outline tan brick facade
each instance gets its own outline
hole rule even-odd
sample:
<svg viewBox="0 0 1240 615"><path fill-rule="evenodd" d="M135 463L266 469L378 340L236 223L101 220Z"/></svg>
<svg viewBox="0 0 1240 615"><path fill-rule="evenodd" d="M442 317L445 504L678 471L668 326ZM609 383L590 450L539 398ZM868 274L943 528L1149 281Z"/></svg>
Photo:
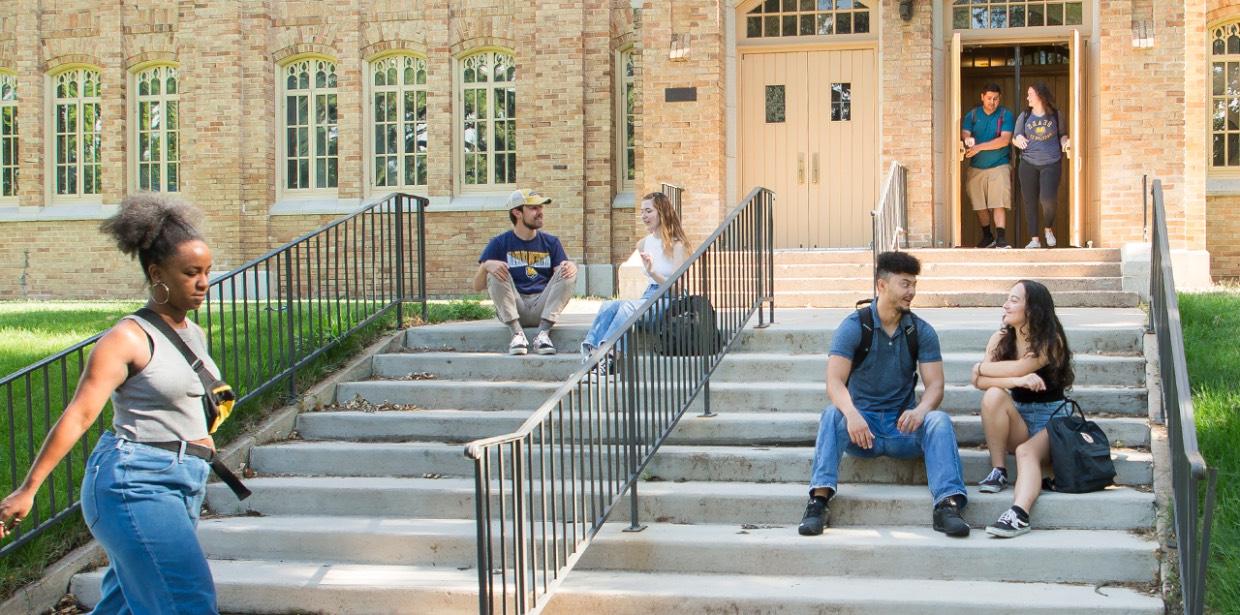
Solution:
<svg viewBox="0 0 1240 615"><path fill-rule="evenodd" d="M428 60L428 189L434 204L428 217L431 293L461 293L484 241L509 227L504 211L454 205L465 192L452 148L460 146L457 61L472 50L489 47L511 50L518 66L518 185L536 187L556 200L547 212L548 230L561 237L570 256L610 276L608 265L625 260L641 232L633 209L612 207L620 186L615 80L616 52L632 44L637 54L637 197L665 180L685 187L685 227L692 239L704 238L736 200L735 99L736 21L753 0L651 2L635 14L628 0L585 0L578 2L495 0L270 0L262 3L126 0L103 7L90 0L11 0L0 5L0 69L16 73L20 100L20 190L16 205L0 203L0 298L132 296L140 290L136 268L113 251L96 231L99 218L134 188L129 148L130 69L146 61L171 59L181 67L182 195L206 212L206 230L223 270L234 266L335 216L272 214L291 200L281 185L278 66L306 52L335 59L338 79L339 183L329 198L342 210L383 194L369 187L367 61L396 49L419 54ZM1240 276L1240 234L1226 221L1240 218L1240 197L1208 192L1208 37L1204 25L1240 15L1240 2L1171 0L1092 2L1086 26L1085 140L1086 238L1101 246L1115 246L1142 238L1140 179L1145 172L1164 179L1175 248L1212 251L1215 275ZM950 2L916 2L911 21L901 20L898 0L882 0L871 13L871 42L879 51L882 165L897 159L908 167L910 238L916 246L943 241L946 213L943 93L950 28L941 27ZM103 81L103 209L75 217L48 200L48 73L70 63L97 66ZM1156 43L1150 49L1133 46L1133 21L1150 14ZM696 87L694 102L664 102L666 88ZM689 52L683 60L668 57L673 35L687 35Z"/></svg>

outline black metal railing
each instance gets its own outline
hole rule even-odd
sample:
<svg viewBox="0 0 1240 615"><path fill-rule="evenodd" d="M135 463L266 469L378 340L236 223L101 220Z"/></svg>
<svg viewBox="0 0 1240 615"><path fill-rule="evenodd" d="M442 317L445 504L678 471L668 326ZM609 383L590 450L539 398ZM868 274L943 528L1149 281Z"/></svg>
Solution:
<svg viewBox="0 0 1240 615"><path fill-rule="evenodd" d="M1154 179L1151 192L1152 202L1150 296L1150 321L1156 335L1161 376L1161 405L1167 427L1171 453L1175 539L1179 562L1179 575L1183 612L1187 615L1204 614L1206 576L1218 470L1208 466L1199 451L1180 315L1173 274L1161 180Z"/></svg>
<svg viewBox="0 0 1240 615"><path fill-rule="evenodd" d="M205 303L191 317L205 330L211 355L243 404L275 387L286 386L289 397L296 397L298 371L361 328L394 311L397 323L402 322L404 302L421 302L423 320L426 315L425 224L424 213L428 201L424 197L395 193L253 260L211 282ZM0 398L8 428L0 443L8 452L0 461L0 494L7 494L20 483L41 444L72 395L89 354L101 333L0 379ZM87 456L106 427L110 407L47 479L23 528L0 551L2 558L79 509L79 485Z"/></svg>
<svg viewBox="0 0 1240 615"><path fill-rule="evenodd" d="M664 182L661 185L660 191L667 196L678 216L683 221L683 211L682 207L683 195L683 187Z"/></svg>
<svg viewBox="0 0 1240 615"><path fill-rule="evenodd" d="M871 211L872 221L872 238L871 245L874 277L873 290L876 295L878 254L907 247L907 169L898 162L891 162L876 208Z"/></svg>
<svg viewBox="0 0 1240 615"><path fill-rule="evenodd" d="M535 612L542 608L627 492L629 531L640 531L638 485L643 470L696 398L701 397L705 415L710 417L710 376L756 312L760 328L773 320L773 192L759 188L750 193L675 273L626 320L621 331L603 342L584 367L572 375L515 433L471 442L464 454L474 460L480 612L484 615ZM613 360L620 373L600 376L598 366Z"/></svg>

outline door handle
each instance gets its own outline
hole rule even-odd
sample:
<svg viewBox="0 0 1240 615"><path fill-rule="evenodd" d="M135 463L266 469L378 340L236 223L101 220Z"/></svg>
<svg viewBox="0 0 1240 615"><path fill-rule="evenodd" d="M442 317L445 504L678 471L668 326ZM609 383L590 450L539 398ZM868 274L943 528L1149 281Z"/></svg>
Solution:
<svg viewBox="0 0 1240 615"><path fill-rule="evenodd" d="M814 152L812 159L812 164L811 179L812 183L817 184L819 183L819 152Z"/></svg>
<svg viewBox="0 0 1240 615"><path fill-rule="evenodd" d="M799 153L798 158L797 169L798 185L805 183L805 157L804 153Z"/></svg>

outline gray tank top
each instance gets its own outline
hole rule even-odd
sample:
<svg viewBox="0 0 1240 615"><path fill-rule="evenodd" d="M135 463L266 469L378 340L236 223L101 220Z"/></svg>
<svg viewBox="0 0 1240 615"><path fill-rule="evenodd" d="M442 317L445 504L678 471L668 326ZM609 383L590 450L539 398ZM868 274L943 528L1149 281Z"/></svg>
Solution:
<svg viewBox="0 0 1240 615"><path fill-rule="evenodd" d="M118 437L137 442L189 441L202 439L208 436L202 401L205 390L199 378L179 351L160 331L143 319L130 315L121 319L134 321L144 330L152 341L153 349L150 361L142 370L128 378L111 396L114 414L113 429ZM219 371L206 349L205 336L199 325L187 320L188 327L176 331L190 348L204 363L210 372L218 377Z"/></svg>

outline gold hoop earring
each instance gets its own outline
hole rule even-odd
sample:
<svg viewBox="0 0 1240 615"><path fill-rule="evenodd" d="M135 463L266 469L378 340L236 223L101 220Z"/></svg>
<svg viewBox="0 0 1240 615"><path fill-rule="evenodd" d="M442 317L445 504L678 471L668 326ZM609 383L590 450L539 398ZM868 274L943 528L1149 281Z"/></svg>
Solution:
<svg viewBox="0 0 1240 615"><path fill-rule="evenodd" d="M170 301L171 295L170 289L167 284L160 281L152 285L152 298L157 304L162 305L166 304ZM165 297L162 301L156 298L154 290L158 287L162 287L165 292Z"/></svg>

